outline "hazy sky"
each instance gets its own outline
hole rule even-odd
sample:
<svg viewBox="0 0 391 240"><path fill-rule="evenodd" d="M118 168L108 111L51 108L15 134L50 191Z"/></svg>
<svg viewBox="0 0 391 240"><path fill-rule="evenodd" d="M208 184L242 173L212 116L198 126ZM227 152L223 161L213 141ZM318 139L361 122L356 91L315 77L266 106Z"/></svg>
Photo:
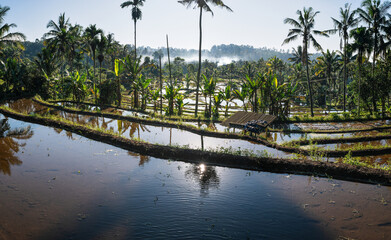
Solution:
<svg viewBox="0 0 391 240"><path fill-rule="evenodd" d="M224 3L232 8L234 12L230 12L214 7L214 17L209 13L205 14L203 20L204 33L203 42L203 48L210 49L213 45L226 44L251 45L255 47L264 47L280 49L290 49L300 44L299 40L289 45L280 46L288 32L290 26L282 23L285 17L296 18L296 10L311 6L320 13L316 19L316 29L323 30L333 28L331 17L339 18L339 8L344 6L346 2L352 3L352 8L359 7L361 0L224 0ZM47 30L46 25L51 20L57 21L59 14L65 12L72 24L78 23L84 27L95 23L107 33L114 33L116 40L123 44L128 43L133 43L133 24L131 20L130 9L121 9L120 4L125 0L1 0L0 4L11 8L6 18L6 23L15 23L18 27L12 31L19 31L25 34L30 41L40 38ZM165 35L169 34L170 46L176 48L198 48L198 20L199 12L191 8L187 9L175 0L146 0L143 10L143 19L137 23L137 36L138 46L160 47L165 45ZM339 46L339 37L336 35L330 38L316 37L323 47L337 50Z"/></svg>

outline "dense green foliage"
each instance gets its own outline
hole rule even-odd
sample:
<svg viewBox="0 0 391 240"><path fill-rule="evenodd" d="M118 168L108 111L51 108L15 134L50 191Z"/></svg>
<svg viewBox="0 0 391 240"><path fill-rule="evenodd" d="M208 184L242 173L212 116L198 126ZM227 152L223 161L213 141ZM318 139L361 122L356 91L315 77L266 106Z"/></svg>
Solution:
<svg viewBox="0 0 391 240"><path fill-rule="evenodd" d="M289 117L291 113L303 108L314 116L317 109L321 108L322 114L341 109L348 115L364 116L373 115L387 116L391 109L391 26L389 12L391 5L389 1L364 0L360 9L352 10L348 4L340 9L340 18L330 20L330 26L334 25L334 29L320 31L314 29L318 12L311 8L305 8L297 11L297 18L286 18L284 22L292 26L284 43L299 39L303 44L294 49L292 54L268 49L255 49L249 46L226 45L214 46L210 51L189 50L170 48L171 64L166 64L165 49L154 49L147 47L136 47L136 37L134 46L118 44L113 34L106 34L104 30L93 24L85 27L72 23L65 13L61 14L58 19L49 21L47 33L41 39L34 42L26 42L23 34L11 31L15 24L6 24L6 14L11 10L7 7L0 6L0 93L3 98L19 97L25 95L39 94L45 98L95 102L101 104L111 104L170 115L194 114L199 113L208 118L217 118L222 115L226 117L236 110L259 112L273 114L283 118ZM338 32L341 38L341 51L332 51L322 48L316 39L316 35L325 36ZM232 10L220 1L205 1L205 6L196 1L179 1L186 6L195 6L200 12L200 21L203 13L212 11L210 5ZM120 7L131 7L135 30L137 21L141 20L141 8L145 1L126 1ZM245 58L249 61L239 60L228 63L218 62L221 57ZM310 43L320 51L312 54L308 52ZM338 117L337 112L329 115Z"/></svg>

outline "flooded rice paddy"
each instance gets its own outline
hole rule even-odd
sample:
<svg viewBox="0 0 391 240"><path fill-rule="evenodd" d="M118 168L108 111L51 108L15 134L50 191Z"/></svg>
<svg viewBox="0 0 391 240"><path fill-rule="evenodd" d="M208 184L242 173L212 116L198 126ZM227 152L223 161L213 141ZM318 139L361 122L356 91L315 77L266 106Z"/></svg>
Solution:
<svg viewBox="0 0 391 240"><path fill-rule="evenodd" d="M388 239L391 233L391 188L315 177L249 171L166 160L143 156L92 140L58 129L8 119L9 129L4 133L26 127L29 131L19 131L20 135L0 138L0 212L0 239L339 239Z"/></svg>

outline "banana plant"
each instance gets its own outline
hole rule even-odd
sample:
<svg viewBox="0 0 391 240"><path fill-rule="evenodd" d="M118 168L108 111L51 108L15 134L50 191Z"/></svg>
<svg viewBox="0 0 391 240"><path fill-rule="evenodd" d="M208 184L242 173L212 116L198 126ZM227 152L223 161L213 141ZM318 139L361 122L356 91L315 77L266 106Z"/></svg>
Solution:
<svg viewBox="0 0 391 240"><path fill-rule="evenodd" d="M175 85L168 82L166 82L166 92L164 96L167 99L168 103L168 115L173 115L174 111L174 100L177 95L178 95L180 88L181 87L176 87Z"/></svg>
<svg viewBox="0 0 391 240"><path fill-rule="evenodd" d="M143 75L141 74L138 79L135 85L135 88L139 91L141 91L141 109L144 110L146 109L148 96L149 94L148 87L149 87L152 80L153 79L148 79Z"/></svg>
<svg viewBox="0 0 391 240"><path fill-rule="evenodd" d="M266 87L265 92L268 93L270 105L269 103L269 114L275 115L277 116L286 117L288 113L289 106L289 102L293 97L298 85L297 82L294 86L292 83L287 83L279 84L277 78L275 74L269 72L269 73L265 74L265 78L266 82L265 87Z"/></svg>
<svg viewBox="0 0 391 240"><path fill-rule="evenodd" d="M223 99L226 103L225 108L225 117L228 117L228 113L229 105L232 100L234 97L233 93L232 95L231 87L229 84L224 90L223 95Z"/></svg>
<svg viewBox="0 0 391 240"><path fill-rule="evenodd" d="M224 92L221 92L221 90L218 94L213 96L214 103L213 116L214 118L218 118L219 116L219 108L220 108L222 103L224 100L224 94L225 96Z"/></svg>
<svg viewBox="0 0 391 240"><path fill-rule="evenodd" d="M131 58L129 54L124 60L124 65L127 71L128 71L128 75L130 80L130 84L132 87L134 104L133 108L139 108L139 94L137 86L137 81L142 70L145 68L154 66L153 64L141 63L141 56L135 59Z"/></svg>
<svg viewBox="0 0 391 240"><path fill-rule="evenodd" d="M185 95L179 94L175 97L176 102L175 100L175 104L176 106L178 111L178 115L181 116L183 114L183 110L184 106L188 104L189 103L184 103Z"/></svg>
<svg viewBox="0 0 391 240"><path fill-rule="evenodd" d="M235 89L234 92L235 98L236 98L242 101L243 103L244 112L245 110L247 113L247 107L245 102L247 98L249 95L249 91L245 85L242 85L241 89L239 90L240 89Z"/></svg>
<svg viewBox="0 0 391 240"><path fill-rule="evenodd" d="M261 88L263 81L262 75L258 75L258 76L252 78L248 75L247 74L243 82L243 85L247 86L247 87L249 90L249 99L253 107L253 112L258 112L258 90Z"/></svg>
<svg viewBox="0 0 391 240"><path fill-rule="evenodd" d="M217 79L216 79L212 77L209 78L203 74L202 76L203 80L203 87L202 91L205 98L205 102L206 106L205 111L205 115L206 117L210 117L212 113L212 98L215 92L217 83ZM207 105L208 103L207 98L209 98L209 106L207 109Z"/></svg>
<svg viewBox="0 0 391 240"><path fill-rule="evenodd" d="M160 93L161 89L160 88L155 90L150 90L150 95L154 105L154 113L156 113L158 104L159 96L160 98Z"/></svg>
<svg viewBox="0 0 391 240"><path fill-rule="evenodd" d="M122 96L121 98L120 83L120 76L121 74L124 70L124 61L119 59L115 59L115 64L114 62L115 67L114 67L116 79L117 79L117 96L118 106L121 106Z"/></svg>

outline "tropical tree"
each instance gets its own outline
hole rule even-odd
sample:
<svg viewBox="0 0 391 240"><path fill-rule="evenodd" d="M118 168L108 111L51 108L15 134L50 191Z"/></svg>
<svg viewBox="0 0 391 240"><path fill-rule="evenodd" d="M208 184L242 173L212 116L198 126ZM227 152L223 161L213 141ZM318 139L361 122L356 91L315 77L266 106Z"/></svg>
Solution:
<svg viewBox="0 0 391 240"><path fill-rule="evenodd" d="M203 74L202 76L203 78L203 91L202 91L205 97L205 105L206 103L205 112L205 116L210 117L211 117L212 111L212 99L215 92L217 83L217 79L213 77L208 78L208 77ZM209 107L207 107L208 105L207 96L209 99Z"/></svg>
<svg viewBox="0 0 391 240"><path fill-rule="evenodd" d="M359 21L359 19L355 17L356 13L356 11L352 11L350 10L351 4L346 3L344 9L340 7L340 20L338 20L334 18L332 18L334 25L339 34L341 38L341 49L342 47L342 41L343 43L343 53L345 57L344 58L343 70L344 72L343 77L344 75L343 84L343 110L345 113L346 109L346 94L347 72L347 48L349 36L349 30L357 25Z"/></svg>
<svg viewBox="0 0 391 240"><path fill-rule="evenodd" d="M116 59L115 60L115 68L114 72L116 76L117 80L117 98L118 106L121 106L121 99L120 82L120 76L124 69L123 67L124 63L122 60Z"/></svg>
<svg viewBox="0 0 391 240"><path fill-rule="evenodd" d="M34 60L38 70L47 78L51 78L54 74L57 69L58 61L55 56L53 52L50 48L43 48L40 53L38 53Z"/></svg>
<svg viewBox="0 0 391 240"><path fill-rule="evenodd" d="M139 108L139 92L137 86L137 81L139 77L139 76L143 69L152 66L145 63L141 63L141 58L139 57L134 61L131 59L129 55L123 60L123 62L125 67L128 72L129 80L130 80L130 84L133 88L132 90L133 92L134 108Z"/></svg>
<svg viewBox="0 0 391 240"><path fill-rule="evenodd" d="M249 91L245 85L242 85L240 89L236 89L233 91L235 96L235 98L236 98L242 101L244 110L245 111L247 112L247 107L245 102L247 98L249 95Z"/></svg>
<svg viewBox="0 0 391 240"><path fill-rule="evenodd" d="M137 56L136 33L137 33L136 29L137 25L137 21L142 19L142 12L140 8L141 7L144 5L145 0L134 0L132 1L126 1L121 4L121 8L130 7L132 7L131 11L132 13L132 19L134 23L134 43L135 59L136 61Z"/></svg>
<svg viewBox="0 0 391 240"><path fill-rule="evenodd" d="M372 46L371 47L372 43L371 34L365 27L361 27L351 31L350 35L354 40L353 44L350 46L352 46L352 50L357 52L356 56L356 60L358 65L358 77L359 81L358 88L358 115L360 115L361 109L360 107L361 105L360 101L361 97L361 88L362 72L363 72L362 68L366 52L369 56Z"/></svg>
<svg viewBox="0 0 391 240"><path fill-rule="evenodd" d="M223 99L226 103L225 108L225 117L228 117L228 113L229 105L232 100L234 96L231 90L231 86L229 85L225 87L223 94Z"/></svg>
<svg viewBox="0 0 391 240"><path fill-rule="evenodd" d="M379 52L379 48L381 37L382 32L386 26L387 22L387 16L389 15L388 11L391 7L391 2L387 1L383 2L382 4L380 0L364 0L361 5L362 8L357 9L358 12L362 20L369 25L369 29L371 30L373 43L372 45L373 49L373 53L372 70L374 75L375 64L376 66L376 60Z"/></svg>
<svg viewBox="0 0 391 240"><path fill-rule="evenodd" d="M322 50L321 46L314 37L314 35L318 35L322 36L329 37L328 33L331 31L324 31L314 30L315 21L315 17L319 14L319 11L314 11L312 7L307 8L303 8L303 11L297 9L298 20L290 18L286 18L284 21L285 24L291 24L294 28L290 29L286 39L284 40L283 44L287 44L295 40L301 36L303 40L303 55L302 61L306 66L307 79L310 98L311 116L314 116L313 107L313 95L310 76L309 70L308 53L308 48L311 43L316 50Z"/></svg>
<svg viewBox="0 0 391 240"><path fill-rule="evenodd" d="M99 40L98 36L103 33L103 30L102 29L98 29L95 24L93 25L91 24L90 26L85 29L84 36L89 47L90 56L92 57L93 63L93 70L94 68L93 75L94 88L95 96L95 101L96 99L96 83L95 79L96 73L96 51Z"/></svg>
<svg viewBox="0 0 391 240"><path fill-rule="evenodd" d="M102 66L103 60L104 62L105 55L107 52L108 45L108 41L106 37L103 33L101 33L99 39L97 43L98 58L99 64L99 82L101 85L101 80Z"/></svg>
<svg viewBox="0 0 391 240"><path fill-rule="evenodd" d="M48 47L53 49L57 57L62 60L61 78L63 81L63 74L65 66L65 59L68 48L68 46L70 39L70 33L69 29L71 25L68 18L67 20L64 13L59 16L57 23L52 20L47 24L47 28L51 30L43 35L46 39L44 42Z"/></svg>
<svg viewBox="0 0 391 240"><path fill-rule="evenodd" d="M4 22L4 18L10 9L9 7L5 6L4 7L0 6L0 55L5 45L9 44L13 44L17 43L26 39L25 35L19 32L15 32L11 33L9 32L11 28L16 27L16 24L12 23L11 24L5 23Z"/></svg>
<svg viewBox="0 0 391 240"><path fill-rule="evenodd" d="M199 41L199 59L197 76L196 91L196 98L195 115L197 118L198 111L199 89L200 85L201 73L201 66L202 60L201 62L202 55L201 57L202 49L202 19L203 11L210 12L213 16L214 14L210 6L211 5L219 6L220 7L228 10L232 12L231 8L224 4L222 0L180 0L182 1L177 1L181 4L187 6L187 8L192 7L190 6L195 5L195 8L199 8L200 10L199 23L199 34L200 32Z"/></svg>
<svg viewBox="0 0 391 240"><path fill-rule="evenodd" d="M329 85L329 86L333 86L332 90L335 90L336 84L336 77L332 76L334 72L338 69L339 65L338 63L340 59L339 58L339 57L335 51L330 52L330 50L325 51L327 52L322 52L321 56L317 58L317 62L315 66L316 70L315 75L318 76L325 76ZM326 89L328 89L327 86Z"/></svg>
<svg viewBox="0 0 391 240"><path fill-rule="evenodd" d="M247 75L246 76L243 83L249 91L249 95L251 104L252 104L253 112L258 112L258 90L261 88L263 80L262 74L252 78Z"/></svg>
<svg viewBox="0 0 391 240"><path fill-rule="evenodd" d="M292 48L293 52L292 55L293 56L287 59L294 64L298 64L303 62L303 47L299 45L297 48L298 49Z"/></svg>

